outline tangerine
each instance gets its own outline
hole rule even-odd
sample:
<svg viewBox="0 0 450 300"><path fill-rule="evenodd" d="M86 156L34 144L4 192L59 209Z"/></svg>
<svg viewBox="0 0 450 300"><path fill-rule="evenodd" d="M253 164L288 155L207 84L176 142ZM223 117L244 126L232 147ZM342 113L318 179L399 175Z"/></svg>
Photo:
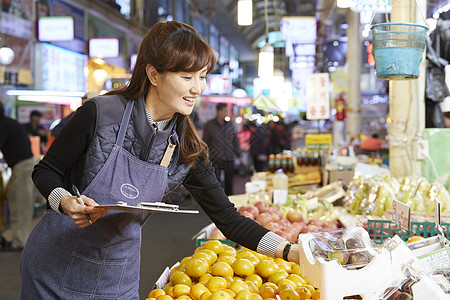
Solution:
<svg viewBox="0 0 450 300"><path fill-rule="evenodd" d="M241 280L234 280L230 283L229 288L229 289L233 291L236 295L237 294L242 290L249 290L247 283Z"/></svg>
<svg viewBox="0 0 450 300"><path fill-rule="evenodd" d="M289 275L285 270L281 270L275 273L274 273L268 277L268 281L277 284L283 279L287 278Z"/></svg>
<svg viewBox="0 0 450 300"><path fill-rule="evenodd" d="M232 265L233 270L235 274L242 276L248 276L254 273L255 271L255 267L251 261L247 259L243 258L238 258L240 259L236 259L236 260Z"/></svg>
<svg viewBox="0 0 450 300"><path fill-rule="evenodd" d="M199 258L192 258L186 263L185 268L185 273L191 277L196 278L197 278L207 273L209 267L207 262L203 259Z"/></svg>
<svg viewBox="0 0 450 300"><path fill-rule="evenodd" d="M272 260L262 260L256 267L256 271L261 277L266 278L280 270L279 266Z"/></svg>
<svg viewBox="0 0 450 300"><path fill-rule="evenodd" d="M303 286L302 286L297 289L297 290L299 297L300 300L302 300L311 299L312 295L310 290L307 287Z"/></svg>
<svg viewBox="0 0 450 300"><path fill-rule="evenodd" d="M407 243L410 243L415 242L421 240L425 239L424 238L423 236L412 236L407 239Z"/></svg>
<svg viewBox="0 0 450 300"><path fill-rule="evenodd" d="M175 271L170 278L170 283L174 286L177 284L185 284L189 286L192 284L192 280L191 279L185 272L181 271Z"/></svg>
<svg viewBox="0 0 450 300"><path fill-rule="evenodd" d="M238 292L236 296L236 300L252 300L252 293L248 290L242 290Z"/></svg>
<svg viewBox="0 0 450 300"><path fill-rule="evenodd" d="M224 251L224 248L223 243L218 240L208 240L208 241L204 243L203 247L205 247L205 248L213 251L217 254L218 254Z"/></svg>
<svg viewBox="0 0 450 300"><path fill-rule="evenodd" d="M173 288L173 294L175 298L179 298L177 297L184 295L189 295L191 290L190 286L189 286L185 284L176 284Z"/></svg>
<svg viewBox="0 0 450 300"><path fill-rule="evenodd" d="M209 299L212 294L209 290L201 294L200 299L201 300L209 300Z"/></svg>
<svg viewBox="0 0 450 300"><path fill-rule="evenodd" d="M190 293L190 297L194 299L195 300L199 300L201 296L204 292L209 291L207 287L206 287L201 283L197 283L191 287Z"/></svg>
<svg viewBox="0 0 450 300"><path fill-rule="evenodd" d="M231 256L219 256L216 262L216 263L219 262L225 262L229 264L230 265L234 264L233 263L236 259L235 257Z"/></svg>
<svg viewBox="0 0 450 300"><path fill-rule="evenodd" d="M210 295L209 300L230 300L232 299L230 295L226 291L222 290L218 290L214 292L213 292L211 296Z"/></svg>
<svg viewBox="0 0 450 300"><path fill-rule="evenodd" d="M173 300L173 298L171 296L167 295L160 295L155 299L158 300Z"/></svg>
<svg viewBox="0 0 450 300"><path fill-rule="evenodd" d="M252 300L263 300L263 298L257 293L252 293Z"/></svg>
<svg viewBox="0 0 450 300"><path fill-rule="evenodd" d="M271 286L267 285L265 286L263 288L263 286L259 289L259 293L263 299L271 298L275 298L276 292L276 290Z"/></svg>
<svg viewBox="0 0 450 300"><path fill-rule="evenodd" d="M217 276L228 277L232 277L234 276L234 272L233 269L228 263L224 262L217 262L211 267L210 271L212 275Z"/></svg>
<svg viewBox="0 0 450 300"><path fill-rule="evenodd" d="M293 289L283 289L279 294L279 298L280 296L281 300L300 300L300 296L299 296L298 292Z"/></svg>
<svg viewBox="0 0 450 300"><path fill-rule="evenodd" d="M261 287L261 286L263 282L262 278L257 274L252 274L248 276L243 280L246 282L248 282L249 281L254 283L258 288Z"/></svg>
<svg viewBox="0 0 450 300"><path fill-rule="evenodd" d="M150 298L156 298L160 295L163 295L167 293L162 289L155 289L151 291L148 296Z"/></svg>
<svg viewBox="0 0 450 300"><path fill-rule="evenodd" d="M222 277L217 276L213 276L207 281L205 285L211 293L214 293L216 291L227 288L228 287L228 283L226 279Z"/></svg>

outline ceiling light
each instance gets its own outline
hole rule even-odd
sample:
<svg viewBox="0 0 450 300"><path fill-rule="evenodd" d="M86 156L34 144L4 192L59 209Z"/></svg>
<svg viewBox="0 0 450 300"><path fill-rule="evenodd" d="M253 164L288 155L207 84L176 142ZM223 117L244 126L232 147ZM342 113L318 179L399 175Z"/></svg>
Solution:
<svg viewBox="0 0 450 300"><path fill-rule="evenodd" d="M32 90L8 90L7 89L6 94L12 96L56 96L77 97L83 97L85 94L85 92L77 92L57 91L52 91Z"/></svg>
<svg viewBox="0 0 450 300"><path fill-rule="evenodd" d="M273 77L274 67L274 48L268 43L266 43L266 45L260 49L259 55L258 72L258 76L261 78L268 78Z"/></svg>
<svg viewBox="0 0 450 300"><path fill-rule="evenodd" d="M352 6L352 0L337 0L337 3L336 4L338 8L348 8Z"/></svg>
<svg viewBox="0 0 450 300"><path fill-rule="evenodd" d="M252 9L253 5L252 0L239 0L238 3L237 9L238 15L238 25L245 26L251 25L252 23L253 13Z"/></svg>

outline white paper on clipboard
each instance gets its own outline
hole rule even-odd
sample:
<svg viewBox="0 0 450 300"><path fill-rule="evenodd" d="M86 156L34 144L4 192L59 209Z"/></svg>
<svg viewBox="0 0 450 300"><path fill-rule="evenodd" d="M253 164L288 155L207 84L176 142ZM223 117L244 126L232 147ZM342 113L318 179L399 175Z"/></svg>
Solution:
<svg viewBox="0 0 450 300"><path fill-rule="evenodd" d="M110 208L110 210L122 211L135 212L143 212L150 213L159 212L178 213L193 214L197 214L200 212L197 210L185 210L179 209L179 205L174 205L168 204L161 202L149 203L151 202L142 202L136 205L137 206L128 205L124 202L120 201L116 204L102 205L95 206L102 208Z"/></svg>

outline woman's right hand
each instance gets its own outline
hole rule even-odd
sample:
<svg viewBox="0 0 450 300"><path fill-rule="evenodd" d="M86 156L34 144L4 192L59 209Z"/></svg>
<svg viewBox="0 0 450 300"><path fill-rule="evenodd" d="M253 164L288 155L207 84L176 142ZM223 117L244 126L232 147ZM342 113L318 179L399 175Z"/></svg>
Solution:
<svg viewBox="0 0 450 300"><path fill-rule="evenodd" d="M100 217L109 212L109 208L95 208L98 204L92 199L81 194L81 197L85 205L80 204L76 196L65 196L61 199L60 206L63 211L69 216L70 216L76 225L81 228L84 228L92 224ZM88 215L90 216L91 222L90 222L87 216Z"/></svg>

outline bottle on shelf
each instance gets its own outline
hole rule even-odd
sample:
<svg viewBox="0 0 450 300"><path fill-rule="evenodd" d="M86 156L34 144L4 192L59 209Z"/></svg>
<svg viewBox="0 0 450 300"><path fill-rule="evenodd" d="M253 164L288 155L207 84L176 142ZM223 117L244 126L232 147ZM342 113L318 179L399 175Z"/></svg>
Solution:
<svg viewBox="0 0 450 300"><path fill-rule="evenodd" d="M273 154L269 154L268 169L269 172L271 173L275 173L276 169L275 162L275 155Z"/></svg>
<svg viewBox="0 0 450 300"><path fill-rule="evenodd" d="M292 154L288 154L287 157L287 173L294 173L295 171L293 155Z"/></svg>
<svg viewBox="0 0 450 300"><path fill-rule="evenodd" d="M281 168L281 154L276 154L275 157L275 170L277 170Z"/></svg>
<svg viewBox="0 0 450 300"><path fill-rule="evenodd" d="M300 148L297 148L296 158L296 162L297 166L302 167L303 163L302 158L302 153Z"/></svg>
<svg viewBox="0 0 450 300"><path fill-rule="evenodd" d="M278 169L275 175L272 180L273 188L274 191L273 196L273 203L276 204L285 204L287 200L288 192L288 177L284 172L282 169Z"/></svg>
<svg viewBox="0 0 450 300"><path fill-rule="evenodd" d="M282 154L281 157L281 164L280 166L282 170L286 173L287 173L287 156L286 154Z"/></svg>

